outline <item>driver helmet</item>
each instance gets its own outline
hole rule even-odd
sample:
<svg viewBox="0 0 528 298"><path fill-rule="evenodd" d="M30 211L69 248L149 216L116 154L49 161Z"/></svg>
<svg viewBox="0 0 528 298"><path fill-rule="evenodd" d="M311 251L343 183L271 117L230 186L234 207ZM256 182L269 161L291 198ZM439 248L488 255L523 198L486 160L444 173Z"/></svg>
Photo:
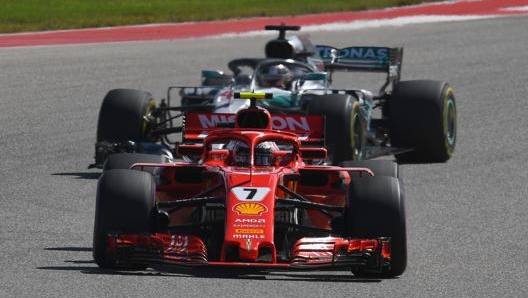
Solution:
<svg viewBox="0 0 528 298"><path fill-rule="evenodd" d="M249 166L250 164L250 151L248 145L244 142L240 141L236 140L238 141L230 141L227 146L227 149L231 151L232 152L232 156L233 164L236 166Z"/></svg>
<svg viewBox="0 0 528 298"><path fill-rule="evenodd" d="M273 152L277 151L278 149L277 145L273 142L269 141L265 141L258 144L255 148L255 152L254 156L255 160L255 165L258 166L269 166L273 165Z"/></svg>
<svg viewBox="0 0 528 298"><path fill-rule="evenodd" d="M293 77L292 73L289 68L282 64L278 64L276 65L272 65L262 71L259 76L262 87L274 87L284 89L286 89Z"/></svg>

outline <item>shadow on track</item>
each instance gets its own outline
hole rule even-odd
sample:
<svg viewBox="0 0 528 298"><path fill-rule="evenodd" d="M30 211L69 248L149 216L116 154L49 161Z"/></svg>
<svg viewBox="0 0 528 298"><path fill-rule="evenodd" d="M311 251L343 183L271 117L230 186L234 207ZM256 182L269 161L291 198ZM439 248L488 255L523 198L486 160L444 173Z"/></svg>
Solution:
<svg viewBox="0 0 528 298"><path fill-rule="evenodd" d="M63 173L53 173L50 175L57 176L69 176L74 177L78 179L87 179L91 180L100 178L101 172L65 172Z"/></svg>
<svg viewBox="0 0 528 298"><path fill-rule="evenodd" d="M44 250L53 251L63 251L80 252L91 252L93 248L89 247L75 247L69 246L71 247L56 247L44 248Z"/></svg>

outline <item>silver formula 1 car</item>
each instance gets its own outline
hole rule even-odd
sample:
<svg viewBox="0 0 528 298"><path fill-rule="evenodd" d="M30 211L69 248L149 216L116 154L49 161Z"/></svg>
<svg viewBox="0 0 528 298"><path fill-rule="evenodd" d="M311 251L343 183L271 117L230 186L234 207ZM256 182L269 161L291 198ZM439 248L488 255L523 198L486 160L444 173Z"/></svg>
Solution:
<svg viewBox="0 0 528 298"><path fill-rule="evenodd" d="M314 46L306 36L296 35L286 37L286 30L300 30L300 26L266 26L266 30L279 30L279 36L265 44L266 58L243 58L232 60L228 64L231 73L215 70L202 70L202 83L198 86L170 86L166 98L157 103L149 92L127 89L112 89L104 98L99 116L94 167L102 167L108 155L118 152L137 152L161 154L171 159L175 147L190 140L174 138L171 134L180 134L185 131L185 117L192 113L216 113L203 121L204 128L230 122L236 112L249 106L249 100L234 98L233 93L243 91L262 91L274 94L272 99L259 101L259 105L264 107L274 115L325 115L324 144L329 152L326 164L338 165L350 160L369 159L385 155L394 155L399 163L417 163L446 162L453 154L456 141L456 108L453 90L447 82L428 80L400 81L403 48L356 46L341 48L322 45ZM333 78L340 72L373 72L387 75L384 83L377 92L361 89L334 88L332 84ZM274 129L310 129L308 122L292 121L278 116L272 119Z"/></svg>

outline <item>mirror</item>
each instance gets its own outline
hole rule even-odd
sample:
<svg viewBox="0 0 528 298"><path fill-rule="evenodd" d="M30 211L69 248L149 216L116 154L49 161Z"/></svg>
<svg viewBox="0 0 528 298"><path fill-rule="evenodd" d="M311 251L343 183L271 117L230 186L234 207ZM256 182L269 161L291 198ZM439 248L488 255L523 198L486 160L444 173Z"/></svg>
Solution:
<svg viewBox="0 0 528 298"><path fill-rule="evenodd" d="M305 148L300 148L300 152L302 160L325 160L327 157L327 150L324 148L304 147Z"/></svg>
<svg viewBox="0 0 528 298"><path fill-rule="evenodd" d="M177 151L179 156L197 157L201 157L203 153L204 149L203 145L201 144L181 144L180 146L179 144Z"/></svg>

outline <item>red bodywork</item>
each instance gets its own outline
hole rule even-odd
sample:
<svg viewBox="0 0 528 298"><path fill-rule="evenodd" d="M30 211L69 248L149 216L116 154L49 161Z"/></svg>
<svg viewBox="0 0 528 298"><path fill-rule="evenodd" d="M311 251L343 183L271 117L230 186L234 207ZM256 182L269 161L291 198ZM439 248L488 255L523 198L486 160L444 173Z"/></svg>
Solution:
<svg viewBox="0 0 528 298"><path fill-rule="evenodd" d="M205 128L192 119L199 119L197 114L186 121L187 138L195 139L200 135L205 137L202 143L181 146L179 153L200 158L199 163L150 164L135 164L136 169L157 168L156 206L168 214L168 226L152 234L130 235L114 235L108 238L108 253L113 255L119 263L158 263L180 265L252 266L259 268L306 268L367 266L371 270L379 270L390 264L390 244L388 238L370 239L353 239L342 237L343 231L335 231L331 222L343 215L347 199L347 187L350 182L350 172L357 172L361 175L374 175L368 168L344 168L333 166L313 165L311 161L323 159L327 151L321 147L303 148L302 141L314 142L322 138L323 119L315 116L306 119L313 128L312 132L302 131L285 132L272 129L272 121L268 112L254 107L253 112L264 113L269 121L264 127L248 128L237 122L233 128ZM233 152L219 145L231 140L246 142L251 149L250 164L242 166L233 163ZM271 165L255 165L253 149L262 141L272 141L283 145L274 152Z"/></svg>

